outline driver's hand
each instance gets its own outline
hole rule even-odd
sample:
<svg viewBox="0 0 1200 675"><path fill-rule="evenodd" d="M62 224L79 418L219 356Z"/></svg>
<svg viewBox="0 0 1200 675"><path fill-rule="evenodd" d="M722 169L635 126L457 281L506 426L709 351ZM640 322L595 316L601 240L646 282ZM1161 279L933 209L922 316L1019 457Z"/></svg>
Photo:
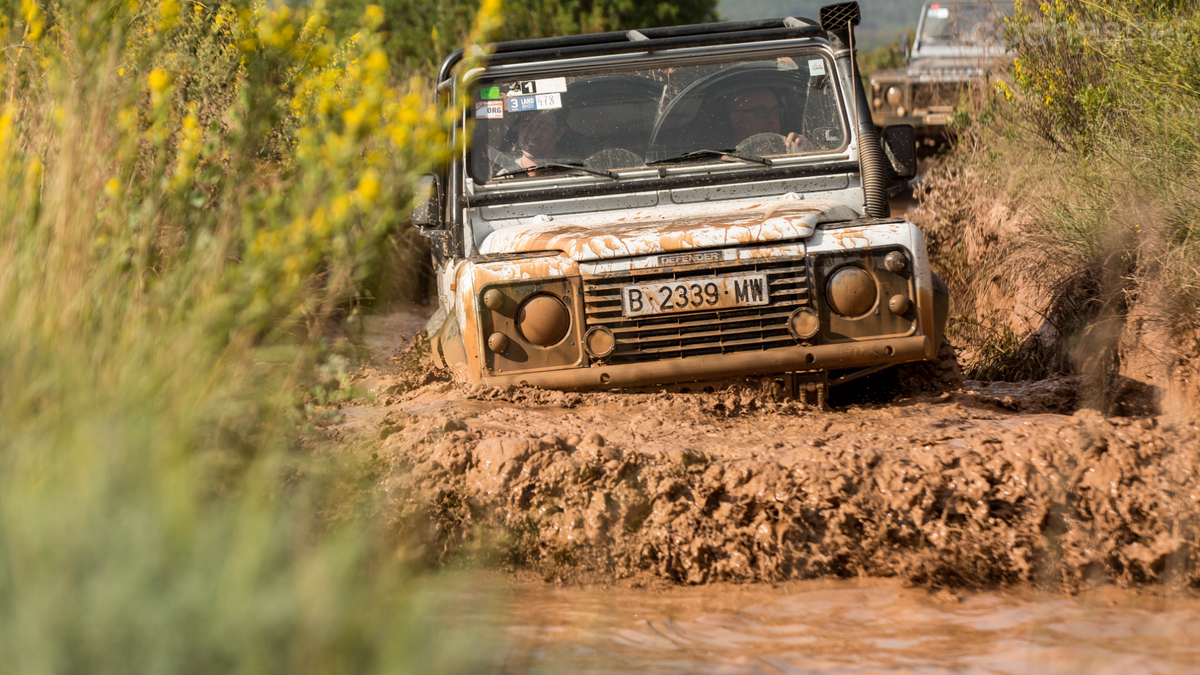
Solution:
<svg viewBox="0 0 1200 675"><path fill-rule="evenodd" d="M815 151L816 149L814 145L806 136L792 132L786 136L786 142L789 153L802 153Z"/></svg>

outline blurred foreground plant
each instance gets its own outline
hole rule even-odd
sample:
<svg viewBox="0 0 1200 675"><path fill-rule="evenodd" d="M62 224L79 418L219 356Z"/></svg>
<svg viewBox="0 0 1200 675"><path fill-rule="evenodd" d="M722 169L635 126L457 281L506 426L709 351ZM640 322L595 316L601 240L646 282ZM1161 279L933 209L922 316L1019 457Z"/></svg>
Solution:
<svg viewBox="0 0 1200 675"><path fill-rule="evenodd" d="M414 177L442 157L449 119L439 118L421 81L398 77L381 47L378 10L366 12L359 32L340 43L328 32L320 3L300 11L243 2L216 4L174 0L159 2L0 2L0 525L0 669L9 672L461 672L480 668L484 654L466 652L430 620L429 596L416 594L371 514L372 463L351 453L300 449L305 387L327 354L321 328L356 295L387 234L403 220ZM474 39L495 22L496 4L486 3Z"/></svg>

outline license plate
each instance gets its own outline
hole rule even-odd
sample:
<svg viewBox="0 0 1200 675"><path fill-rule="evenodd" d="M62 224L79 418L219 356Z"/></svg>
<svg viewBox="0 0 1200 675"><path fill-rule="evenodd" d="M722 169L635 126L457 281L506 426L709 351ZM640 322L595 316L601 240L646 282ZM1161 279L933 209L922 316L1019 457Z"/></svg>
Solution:
<svg viewBox="0 0 1200 675"><path fill-rule="evenodd" d="M692 312L728 308L769 304L769 291L765 274L750 274L688 279L673 281L631 285L622 287L623 314L627 317Z"/></svg>

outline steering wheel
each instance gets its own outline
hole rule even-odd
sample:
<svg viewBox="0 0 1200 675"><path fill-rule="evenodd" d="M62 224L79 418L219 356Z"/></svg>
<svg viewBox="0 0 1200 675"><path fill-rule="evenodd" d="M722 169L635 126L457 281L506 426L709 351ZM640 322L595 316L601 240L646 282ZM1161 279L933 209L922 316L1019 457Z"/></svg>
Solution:
<svg viewBox="0 0 1200 675"><path fill-rule="evenodd" d="M769 132L765 132L748 137L735 147L738 152L759 156L779 155L789 153L787 138L780 134Z"/></svg>
<svg viewBox="0 0 1200 675"><path fill-rule="evenodd" d="M489 166L489 178L497 177L520 170L522 166L510 156L492 147L488 147L487 151Z"/></svg>

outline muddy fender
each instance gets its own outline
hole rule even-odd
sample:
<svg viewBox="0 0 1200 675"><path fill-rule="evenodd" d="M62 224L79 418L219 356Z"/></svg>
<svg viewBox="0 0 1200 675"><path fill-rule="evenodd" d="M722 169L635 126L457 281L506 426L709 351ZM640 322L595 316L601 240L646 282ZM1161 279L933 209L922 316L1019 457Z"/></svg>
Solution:
<svg viewBox="0 0 1200 675"><path fill-rule="evenodd" d="M431 345L431 352L435 365L441 368L450 368L454 365L460 365L466 362L465 349L457 317L441 308L435 314L426 325L425 332L429 337Z"/></svg>

